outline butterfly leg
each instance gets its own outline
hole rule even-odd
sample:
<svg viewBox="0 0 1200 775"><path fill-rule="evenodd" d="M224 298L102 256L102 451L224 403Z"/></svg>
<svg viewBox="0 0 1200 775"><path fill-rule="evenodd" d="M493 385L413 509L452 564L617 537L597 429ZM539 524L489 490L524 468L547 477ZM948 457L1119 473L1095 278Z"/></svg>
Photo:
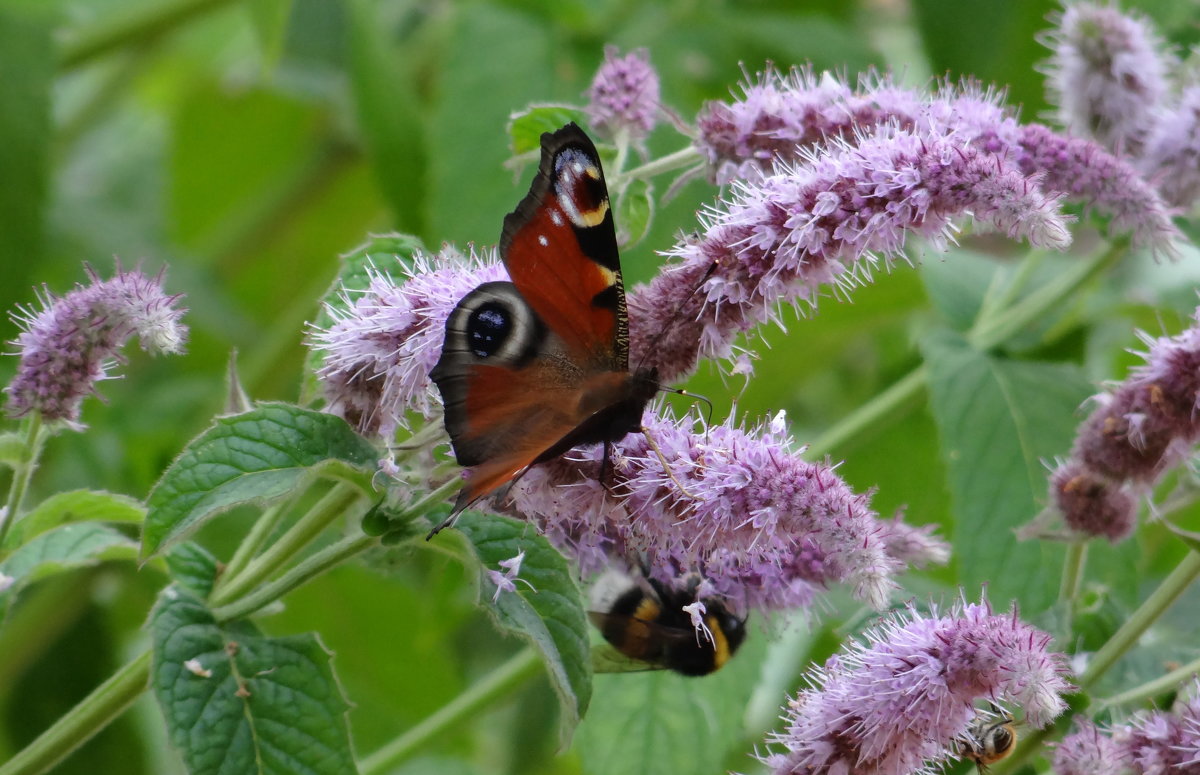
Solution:
<svg viewBox="0 0 1200 775"><path fill-rule="evenodd" d="M681 492L687 497L693 500L702 500L700 497L689 491L675 475L653 437L645 427L641 427L641 431L645 437L650 448L654 452L668 477L673 481Z"/></svg>

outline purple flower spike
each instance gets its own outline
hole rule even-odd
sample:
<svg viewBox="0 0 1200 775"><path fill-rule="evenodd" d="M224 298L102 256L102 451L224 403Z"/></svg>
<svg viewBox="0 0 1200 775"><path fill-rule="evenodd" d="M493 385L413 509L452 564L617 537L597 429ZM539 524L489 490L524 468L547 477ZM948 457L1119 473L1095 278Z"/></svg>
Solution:
<svg viewBox="0 0 1200 775"><path fill-rule="evenodd" d="M586 452L582 458L555 461L534 467L512 488L512 508L534 520L552 542L576 557L585 573L599 571L615 557L638 557L664 583L690 571L699 573L711 585L705 593L724 598L739 610L792 608L810 603L815 591L829 582L850 583L858 597L879 608L884 607L901 563L888 552L885 528L877 521L864 496L853 493L828 465L807 463L791 452L782 417L747 432L728 422L694 432L692 422L648 415L643 422L670 467L669 473L643 434L632 434L614 446L604 484L599 481L601 449Z"/></svg>
<svg viewBox="0 0 1200 775"><path fill-rule="evenodd" d="M1094 138L1111 150L1137 156L1155 115L1168 90L1166 74L1167 64L1160 53L1162 46L1150 26L1141 19L1123 13L1114 6L1081 2L1068 5L1045 43L1054 51L1047 70L1050 101L1058 106L1060 121L1072 132Z"/></svg>
<svg viewBox="0 0 1200 775"><path fill-rule="evenodd" d="M1076 722L1076 729L1056 746L1053 765L1056 775L1122 775L1127 772L1128 762L1121 747L1089 721L1083 720Z"/></svg>
<svg viewBox="0 0 1200 775"><path fill-rule="evenodd" d="M936 526L932 524L918 527L903 523L903 514L897 514L892 520L880 522L883 529L883 536L888 555L905 564L915 568L922 568L932 565L944 565L949 561L951 548L948 543L933 535Z"/></svg>
<svg viewBox="0 0 1200 775"><path fill-rule="evenodd" d="M604 137L615 138L624 131L630 140L639 141L649 134L656 122L660 104L659 78L649 62L648 51L639 49L621 57L616 46L606 46L605 60L599 69L587 93L589 100L586 110L593 128Z"/></svg>
<svg viewBox="0 0 1200 775"><path fill-rule="evenodd" d="M1119 482L1112 482L1075 460L1062 465L1053 472L1050 482L1050 500L1061 514L1068 528L1081 537L1103 537L1115 544L1128 537L1136 527L1137 501Z"/></svg>
<svg viewBox="0 0 1200 775"><path fill-rule="evenodd" d="M1178 701L1172 712L1155 711L1138 715L1129 725L1113 729L1113 740L1119 746L1136 775L1197 775L1200 771L1200 681L1193 680L1188 689L1186 699Z"/></svg>
<svg viewBox="0 0 1200 775"><path fill-rule="evenodd" d="M852 145L841 140L808 155L803 166L782 168L760 180L736 183L733 197L723 209L709 212L701 237L687 240L668 252L681 262L663 271L650 285L636 288L629 298L631 349L635 361L658 368L661 378L670 381L690 372L699 358L730 356L735 336L775 317L779 303L804 301L814 306L822 286L833 285L844 291L870 278L873 269L901 257L908 238L918 236L940 245L950 240L952 219L969 215L984 226L1040 246L1061 249L1071 240L1056 197L1043 194L1036 177L1029 179L1004 159L947 137L927 137L885 126Z"/></svg>
<svg viewBox="0 0 1200 775"><path fill-rule="evenodd" d="M915 608L889 618L807 676L811 687L789 702L784 718L788 727L771 740L787 749L761 758L777 775L905 775L936 772L962 748L977 713L974 703L980 699L1021 708L1025 726L1042 727L1066 708L1060 695L1070 689L1064 657L1047 650L1051 637L1020 621L1015 613L996 616L986 604L960 604L943 615L922 616Z"/></svg>
<svg viewBox="0 0 1200 775"><path fill-rule="evenodd" d="M185 310L177 305L181 295L167 296L163 288L163 272L151 278L136 270L124 271L118 266L115 277L103 281L89 266L90 285L80 285L60 298L55 296L44 286L39 295L42 310L21 309L12 317L24 329L13 343L19 348L20 363L13 381L5 390L8 396L8 412L15 417L37 411L45 421L63 421L77 429L82 400L94 391L95 382L106 378L125 341L136 334L143 349L151 354L182 353L188 328L179 322Z"/></svg>
<svg viewBox="0 0 1200 775"><path fill-rule="evenodd" d="M1200 83L1183 88L1177 105L1162 115L1147 139L1141 163L1142 167L1155 182L1168 202L1182 208L1190 208L1200 196Z"/></svg>
<svg viewBox="0 0 1200 775"><path fill-rule="evenodd" d="M466 258L449 247L433 257L418 253L409 265L401 264L399 273L407 278L399 285L384 272L372 271L369 287L344 310L328 308L334 323L328 328L311 331L310 347L324 353L324 364L317 373L323 384L329 411L346 418L361 432L388 438L405 423L405 413L413 410L428 418L437 414L439 405L428 374L440 355L447 316L462 297L483 282L508 279L505 270L492 253Z"/></svg>

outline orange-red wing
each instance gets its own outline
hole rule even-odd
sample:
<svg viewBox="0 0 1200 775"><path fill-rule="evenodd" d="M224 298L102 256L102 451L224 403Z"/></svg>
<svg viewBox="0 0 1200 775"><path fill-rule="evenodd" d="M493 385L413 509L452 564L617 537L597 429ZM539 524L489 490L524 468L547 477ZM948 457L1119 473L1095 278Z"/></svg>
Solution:
<svg viewBox="0 0 1200 775"><path fill-rule="evenodd" d="M614 223L599 157L592 142L573 123L552 135L543 135L541 165L528 195L506 218L500 244L502 256L515 287L543 321L584 364L624 371L628 369L626 312Z"/></svg>

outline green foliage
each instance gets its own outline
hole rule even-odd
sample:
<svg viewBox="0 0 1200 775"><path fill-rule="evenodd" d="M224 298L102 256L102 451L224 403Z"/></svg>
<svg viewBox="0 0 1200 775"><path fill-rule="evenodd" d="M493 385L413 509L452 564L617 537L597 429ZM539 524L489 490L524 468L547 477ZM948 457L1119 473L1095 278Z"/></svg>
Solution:
<svg viewBox="0 0 1200 775"><path fill-rule="evenodd" d="M263 775L304 773L335 775L356 772L345 715L349 707L330 669L330 655L314 634L266 639L247 627L221 628L199 598L179 586L167 587L151 615L150 626L154 644L153 689L169 728L171 740L194 775L232 772Z"/></svg>
<svg viewBox="0 0 1200 775"><path fill-rule="evenodd" d="M136 555L135 544L123 534L101 524L83 523L64 525L39 535L10 553L0 564L0 574L13 580L0 593L0 622L4 618L17 595L25 586L45 577L112 559L133 559Z"/></svg>
<svg viewBox="0 0 1200 775"><path fill-rule="evenodd" d="M340 418L283 404L265 404L249 412L217 420L213 427L191 442L168 469L149 496L142 545L143 556L151 556L196 530L204 521L235 506L249 502L263 502L292 492L299 483L322 472L356 478L369 477L378 454L374 446L358 435Z"/></svg>

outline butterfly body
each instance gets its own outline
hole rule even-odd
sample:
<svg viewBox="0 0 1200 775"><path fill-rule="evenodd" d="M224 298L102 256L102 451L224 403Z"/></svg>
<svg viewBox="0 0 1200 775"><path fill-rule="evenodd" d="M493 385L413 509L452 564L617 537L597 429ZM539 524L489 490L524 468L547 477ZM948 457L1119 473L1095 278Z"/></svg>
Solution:
<svg viewBox="0 0 1200 775"><path fill-rule="evenodd" d="M645 406L659 388L654 370L630 370L627 314L612 214L599 157L592 142L572 123L559 131L543 135L541 164L529 192L504 223L499 251L512 282L487 282L465 295L448 317L442 356L430 375L443 397L446 427L458 462L472 470L455 506L455 512L516 478L526 467L554 458L576 445L614 442L640 428Z"/></svg>

